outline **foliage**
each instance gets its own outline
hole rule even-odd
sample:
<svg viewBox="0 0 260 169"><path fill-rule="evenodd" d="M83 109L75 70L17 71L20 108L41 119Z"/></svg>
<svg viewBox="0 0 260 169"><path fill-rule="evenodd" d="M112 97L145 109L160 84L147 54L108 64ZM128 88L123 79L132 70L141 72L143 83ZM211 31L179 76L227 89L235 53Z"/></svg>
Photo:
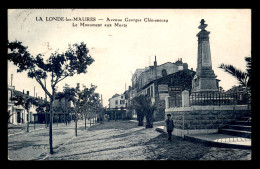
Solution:
<svg viewBox="0 0 260 169"><path fill-rule="evenodd" d="M143 126L143 120L145 116L147 121L146 128L152 128L153 126L152 122L153 120L153 114L156 109L157 109L157 105L153 104L152 105L151 98L149 96L145 95L141 95L134 97L132 100L131 108L136 110L137 114L138 126Z"/></svg>
<svg viewBox="0 0 260 169"><path fill-rule="evenodd" d="M11 98L12 101L16 101L13 103L16 105L20 105L27 111L29 111L32 105L39 106L41 104L41 100L37 98L36 98L23 94L18 93L20 92L14 91L14 97Z"/></svg>
<svg viewBox="0 0 260 169"><path fill-rule="evenodd" d="M17 72L21 72L26 71L28 72L28 77L33 78L38 82L44 91L50 98L50 123L49 132L50 140L49 138L50 148L50 153L53 154L52 139L52 133L53 109L52 104L55 98L55 88L58 83L68 77L76 74L87 73L87 67L93 63L94 59L89 55L89 51L87 48L85 43L83 42L79 44L68 45L68 49L64 53L60 53L56 52L52 53L50 57L46 60L43 59L43 55L39 54L34 58L27 50L28 47L23 46L21 42L17 41L11 42L8 41L7 45L8 49L8 60L14 63L18 67ZM51 80L51 93L43 83L43 80L46 80L49 73Z"/></svg>
<svg viewBox="0 0 260 169"><path fill-rule="evenodd" d="M237 68L232 65L228 64L223 64L223 63L218 67L225 70L224 71L228 73L234 77L239 81L239 84L246 88L250 90L251 86L251 69L252 65L251 61L251 57L245 57L245 61L247 62L247 70L245 71L243 71Z"/></svg>
<svg viewBox="0 0 260 169"><path fill-rule="evenodd" d="M88 55L89 51L84 43L71 45L69 43L68 50L64 53L60 54L56 52L51 54L51 55L47 60L43 61L43 55L39 54L35 57L31 56L31 54L27 51L27 47L23 46L22 42L16 41L8 43L8 47L9 51L8 55L8 59L12 62L18 67L17 72L28 71L28 77L33 78L39 83L45 92L50 98L52 95L43 84L42 80L47 78L48 73L51 73L51 86L53 90L57 84L64 79L75 74L86 73L87 71L87 66L91 65L95 61L92 57Z"/></svg>

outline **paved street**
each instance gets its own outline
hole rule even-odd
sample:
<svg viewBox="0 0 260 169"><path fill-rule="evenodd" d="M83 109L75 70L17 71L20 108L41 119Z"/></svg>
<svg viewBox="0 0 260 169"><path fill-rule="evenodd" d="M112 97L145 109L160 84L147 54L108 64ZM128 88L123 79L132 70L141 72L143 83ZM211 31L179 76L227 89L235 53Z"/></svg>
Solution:
<svg viewBox="0 0 260 169"><path fill-rule="evenodd" d="M184 140L182 138L173 136L173 141L168 143L166 134L155 131L154 128L148 129L138 126L136 122L128 121L112 121L102 124L98 124L85 130L83 121L80 121L78 126L78 136L75 137L74 125L73 121L68 127L62 124L53 128L53 133L54 155L49 155L48 136L48 129L45 129L23 134L8 137L8 156L10 160L251 160L251 150L232 149L224 148L207 147L205 145ZM163 122L158 122L153 125L158 126L163 125Z"/></svg>

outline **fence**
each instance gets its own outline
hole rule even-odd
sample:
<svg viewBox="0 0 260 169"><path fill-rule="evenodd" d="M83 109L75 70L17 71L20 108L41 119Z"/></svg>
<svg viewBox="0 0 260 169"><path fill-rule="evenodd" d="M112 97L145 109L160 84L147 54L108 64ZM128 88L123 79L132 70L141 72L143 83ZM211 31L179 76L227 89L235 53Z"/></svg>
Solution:
<svg viewBox="0 0 260 169"><path fill-rule="evenodd" d="M205 92L204 92L200 93L192 93L190 96L190 105L220 105L245 105L249 104L249 96L248 94L244 92L226 93Z"/></svg>
<svg viewBox="0 0 260 169"><path fill-rule="evenodd" d="M182 98L181 93L180 95L176 95L172 97L168 97L169 101L168 99L169 104L169 108L180 107L182 106Z"/></svg>

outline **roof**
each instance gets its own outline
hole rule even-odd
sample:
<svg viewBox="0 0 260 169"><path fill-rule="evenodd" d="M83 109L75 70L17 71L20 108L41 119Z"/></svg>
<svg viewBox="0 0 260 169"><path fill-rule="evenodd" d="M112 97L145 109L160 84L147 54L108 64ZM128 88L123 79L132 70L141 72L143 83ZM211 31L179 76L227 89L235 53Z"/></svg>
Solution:
<svg viewBox="0 0 260 169"><path fill-rule="evenodd" d="M187 69L183 69L185 70L178 71L174 73L166 75L166 76L158 78L158 79L153 80L145 85L146 86L144 86L140 89L143 89L155 82L159 83L166 80L171 78L175 76L177 76L182 73L192 74L195 75L195 71Z"/></svg>

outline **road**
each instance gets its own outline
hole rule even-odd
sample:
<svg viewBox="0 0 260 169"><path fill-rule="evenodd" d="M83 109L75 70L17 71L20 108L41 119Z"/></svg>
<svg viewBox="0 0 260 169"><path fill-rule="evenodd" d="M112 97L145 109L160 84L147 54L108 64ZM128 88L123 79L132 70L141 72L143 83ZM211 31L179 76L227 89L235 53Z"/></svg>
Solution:
<svg viewBox="0 0 260 169"><path fill-rule="evenodd" d="M8 138L8 158L14 160L251 160L251 150L246 150L208 147L202 144L190 142L182 139L183 138L173 136L173 142L167 142L167 135L164 133L155 132L154 128L146 129L142 126L137 126L137 122L127 121L111 121L106 123L97 125L90 127L85 130L83 122L80 122L78 129L78 136L75 138L74 123L71 123L70 126L60 125L53 128L53 136L54 154L50 155L49 153L48 140L48 130L46 129L24 134L22 135L12 136ZM163 125L159 122L153 125Z"/></svg>

